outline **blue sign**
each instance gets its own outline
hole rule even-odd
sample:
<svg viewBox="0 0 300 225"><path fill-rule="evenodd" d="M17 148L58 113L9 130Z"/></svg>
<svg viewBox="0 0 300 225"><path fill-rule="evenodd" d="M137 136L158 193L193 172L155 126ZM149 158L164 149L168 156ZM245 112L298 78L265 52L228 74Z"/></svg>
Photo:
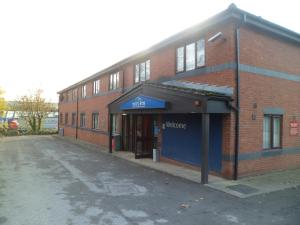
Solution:
<svg viewBox="0 0 300 225"><path fill-rule="evenodd" d="M162 100L147 96L140 95L122 104L120 108L123 110L138 109L161 109L166 108L166 101Z"/></svg>

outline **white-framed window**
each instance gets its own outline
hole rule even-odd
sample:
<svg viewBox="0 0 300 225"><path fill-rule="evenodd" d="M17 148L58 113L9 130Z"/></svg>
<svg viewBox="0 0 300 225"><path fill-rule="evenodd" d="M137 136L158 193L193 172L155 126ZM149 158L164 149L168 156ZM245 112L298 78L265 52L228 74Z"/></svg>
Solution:
<svg viewBox="0 0 300 225"><path fill-rule="evenodd" d="M92 129L98 129L99 127L99 113L92 113Z"/></svg>
<svg viewBox="0 0 300 225"><path fill-rule="evenodd" d="M72 89L72 100L76 100L77 98L77 88L73 88L75 89Z"/></svg>
<svg viewBox="0 0 300 225"><path fill-rule="evenodd" d="M86 85L82 85L81 90L81 97L84 98L86 97Z"/></svg>
<svg viewBox="0 0 300 225"><path fill-rule="evenodd" d="M117 118L117 114L113 114L115 115L112 115L112 132L115 133L117 132L117 125L118 121Z"/></svg>
<svg viewBox="0 0 300 225"><path fill-rule="evenodd" d="M177 72L180 72L184 71L185 64L184 62L185 48L183 47L179 47L178 49L177 47L176 55L177 55L176 59L177 57L177 61L176 65L177 64L176 68Z"/></svg>
<svg viewBox="0 0 300 225"><path fill-rule="evenodd" d="M65 113L65 125L68 125L68 113Z"/></svg>
<svg viewBox="0 0 300 225"><path fill-rule="evenodd" d="M135 65L135 76L134 80L136 84L137 83L145 81L150 79L150 60L147 60L145 61Z"/></svg>
<svg viewBox="0 0 300 225"><path fill-rule="evenodd" d="M60 125L63 125L63 113L60 113L59 116L59 121Z"/></svg>
<svg viewBox="0 0 300 225"><path fill-rule="evenodd" d="M85 113L81 113L80 116L80 127L85 127L86 125L86 117Z"/></svg>
<svg viewBox="0 0 300 225"><path fill-rule="evenodd" d="M119 72L115 72L117 73L110 74L109 86L109 90L114 90L119 88L121 86L119 85L120 79L120 74Z"/></svg>
<svg viewBox="0 0 300 225"><path fill-rule="evenodd" d="M76 124L76 113L72 113L72 126L75 126Z"/></svg>
<svg viewBox="0 0 300 225"><path fill-rule="evenodd" d="M69 90L67 93L67 101L72 101L73 100L72 97L72 90Z"/></svg>
<svg viewBox="0 0 300 225"><path fill-rule="evenodd" d="M199 40L196 43L197 53L196 51L197 56L196 54L197 67L201 67L205 65L205 40L203 39Z"/></svg>
<svg viewBox="0 0 300 225"><path fill-rule="evenodd" d="M282 116L280 115L264 115L263 130L263 148L266 149L272 149L281 148L282 146Z"/></svg>
<svg viewBox="0 0 300 225"><path fill-rule="evenodd" d="M186 71L193 70L195 69L195 61L196 63L195 54L195 43L191 43L191 44L186 45L186 58L185 62L186 66Z"/></svg>
<svg viewBox="0 0 300 225"><path fill-rule="evenodd" d="M94 80L93 83L93 94L95 95L99 93L100 91L100 79L96 80Z"/></svg>
<svg viewBox="0 0 300 225"><path fill-rule="evenodd" d="M204 38L199 40L183 46L178 47L176 50L176 72L180 72L193 70L197 68L201 67L205 65L205 42Z"/></svg>

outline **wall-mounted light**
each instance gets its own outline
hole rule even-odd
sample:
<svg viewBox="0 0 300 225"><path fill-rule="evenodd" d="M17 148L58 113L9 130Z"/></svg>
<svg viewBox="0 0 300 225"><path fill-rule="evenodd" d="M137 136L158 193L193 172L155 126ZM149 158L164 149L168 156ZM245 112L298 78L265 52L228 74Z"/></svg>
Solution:
<svg viewBox="0 0 300 225"><path fill-rule="evenodd" d="M223 37L223 33L221 32L219 32L217 33L208 39L208 42L213 42L217 40L221 40L220 39L224 41L225 40L227 39Z"/></svg>
<svg viewBox="0 0 300 225"><path fill-rule="evenodd" d="M202 103L200 100L195 100L194 103L195 106L200 107L201 107Z"/></svg>

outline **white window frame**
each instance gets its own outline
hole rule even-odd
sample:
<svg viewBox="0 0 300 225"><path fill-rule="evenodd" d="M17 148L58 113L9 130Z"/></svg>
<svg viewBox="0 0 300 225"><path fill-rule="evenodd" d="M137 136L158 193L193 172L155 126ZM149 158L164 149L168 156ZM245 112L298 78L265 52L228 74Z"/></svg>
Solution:
<svg viewBox="0 0 300 225"><path fill-rule="evenodd" d="M205 39L200 39L196 41L176 48L176 73L185 72L185 71L189 71L205 66ZM189 49L191 50L190 58L187 57ZM179 51L183 51L183 58L179 52ZM190 62L191 64L190 68L189 66ZM193 49L190 49L192 47L193 45Z"/></svg>
<svg viewBox="0 0 300 225"><path fill-rule="evenodd" d="M282 123L283 119L282 115L265 114L263 120L263 149L267 150L274 149L278 149L282 148ZM275 128L275 121L279 121L279 127ZM269 123L267 125L266 120L267 118L269 121ZM265 144L268 143L267 145Z"/></svg>
<svg viewBox="0 0 300 225"><path fill-rule="evenodd" d="M82 98L86 98L86 84L84 85L82 85L81 90L81 96Z"/></svg>
<svg viewBox="0 0 300 225"><path fill-rule="evenodd" d="M99 94L100 92L100 79L96 79L98 80L94 80L93 83L93 95Z"/></svg>
<svg viewBox="0 0 300 225"><path fill-rule="evenodd" d="M72 122L71 120L71 126L76 126L77 121L76 120L76 113L72 113L72 119L71 117Z"/></svg>
<svg viewBox="0 0 300 225"><path fill-rule="evenodd" d="M141 62L135 65L134 82L137 83L146 81L150 79L150 75L151 65L150 59L147 60L142 62Z"/></svg>
<svg viewBox="0 0 300 225"><path fill-rule="evenodd" d="M176 71L179 72L183 72L185 69L185 47L183 46L176 48Z"/></svg>
<svg viewBox="0 0 300 225"><path fill-rule="evenodd" d="M94 112L96 113L92 113L92 129L99 129L99 113L98 113Z"/></svg>
<svg viewBox="0 0 300 225"><path fill-rule="evenodd" d="M85 128L86 126L86 114L84 113L80 113L80 127Z"/></svg>
<svg viewBox="0 0 300 225"><path fill-rule="evenodd" d="M77 88L73 89L72 90L72 100L76 100L77 96Z"/></svg>
<svg viewBox="0 0 300 225"><path fill-rule="evenodd" d="M120 86L120 72L118 72L110 74L109 83L109 90L114 90L119 88Z"/></svg>

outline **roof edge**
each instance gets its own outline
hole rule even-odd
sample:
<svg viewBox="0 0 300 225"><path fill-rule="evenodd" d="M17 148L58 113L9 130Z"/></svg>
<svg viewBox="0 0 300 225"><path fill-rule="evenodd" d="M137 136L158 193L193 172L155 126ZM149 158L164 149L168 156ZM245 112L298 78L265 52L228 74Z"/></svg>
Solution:
<svg viewBox="0 0 300 225"><path fill-rule="evenodd" d="M240 20L242 23L251 25L273 33L277 35L295 42L300 43L300 34L284 27L271 22L260 17L243 10L239 9L235 4L230 4L228 8L196 25L195 25L173 35L156 44L153 45L147 49L139 52L128 57L98 72L68 87L56 93L59 94L72 89L87 82L105 74L117 68L135 60L141 57L145 56L161 49L183 38L187 37L195 32L202 30L226 20L226 19L233 18Z"/></svg>

